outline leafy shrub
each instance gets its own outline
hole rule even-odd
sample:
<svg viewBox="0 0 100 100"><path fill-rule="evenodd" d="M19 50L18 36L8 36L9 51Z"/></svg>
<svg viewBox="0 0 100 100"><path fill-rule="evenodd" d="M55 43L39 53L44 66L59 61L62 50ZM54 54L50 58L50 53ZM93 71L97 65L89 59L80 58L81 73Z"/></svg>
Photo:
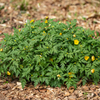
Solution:
<svg viewBox="0 0 100 100"><path fill-rule="evenodd" d="M53 21L53 19L48 19L46 16L46 19L36 21L32 20L30 21L28 20L25 26L25 27L20 30L16 29L14 29L14 35L3 34L5 35L4 41L3 39L0 44L1 44L0 49L0 75L2 75L7 76L7 75L18 77L22 84L23 89L25 85L28 82L34 82L34 86L35 86L39 83L47 85L49 85L52 87L59 87L64 84L69 88L70 86L74 86L76 89L76 84L81 78L83 82L83 86L85 84L87 80L93 80L96 84L99 80L100 70L100 40L98 39L93 39L94 36L95 38L94 31L84 29L84 28L76 26L76 20L70 21L72 22L67 22L67 25L63 23Z"/></svg>

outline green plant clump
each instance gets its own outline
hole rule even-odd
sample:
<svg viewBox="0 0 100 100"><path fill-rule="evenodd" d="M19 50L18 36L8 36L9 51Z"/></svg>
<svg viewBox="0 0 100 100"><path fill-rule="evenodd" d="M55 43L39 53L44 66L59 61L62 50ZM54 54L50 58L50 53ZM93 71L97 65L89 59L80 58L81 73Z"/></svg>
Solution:
<svg viewBox="0 0 100 100"><path fill-rule="evenodd" d="M59 22L56 22L52 19L48 19L46 16L46 19L35 21L35 23L34 20L29 21L29 19L22 30L14 29L14 35L3 34L5 35L4 41L3 39L0 44L0 75L6 76L8 75L12 77L14 76L18 78L21 81L23 89L27 82L33 82L35 87L38 83L42 84L49 85L52 87L59 87L62 85L66 85L68 89L71 86L77 87L77 83L81 78L82 80L83 86L87 81L88 80L93 80L96 85L100 78L99 76L100 74L100 39L96 39L92 38L95 37L94 33L95 32L88 29L87 30L81 27L76 26L76 20L72 20L71 22L66 22L67 24L62 23L58 21Z"/></svg>

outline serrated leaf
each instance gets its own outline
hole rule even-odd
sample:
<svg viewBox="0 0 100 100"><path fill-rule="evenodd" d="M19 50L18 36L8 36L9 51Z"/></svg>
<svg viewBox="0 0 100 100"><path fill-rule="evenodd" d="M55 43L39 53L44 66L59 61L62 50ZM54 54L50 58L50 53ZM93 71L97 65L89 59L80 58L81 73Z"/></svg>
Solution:
<svg viewBox="0 0 100 100"><path fill-rule="evenodd" d="M25 79L21 79L22 90L24 88L26 84L26 80Z"/></svg>

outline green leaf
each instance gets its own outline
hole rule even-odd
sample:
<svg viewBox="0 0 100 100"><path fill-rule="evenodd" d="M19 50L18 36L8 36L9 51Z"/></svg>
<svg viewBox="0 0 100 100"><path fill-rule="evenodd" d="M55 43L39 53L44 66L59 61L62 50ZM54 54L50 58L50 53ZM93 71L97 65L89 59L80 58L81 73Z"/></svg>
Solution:
<svg viewBox="0 0 100 100"><path fill-rule="evenodd" d="M23 71L25 72L22 73L22 77L24 77L30 73L30 68L24 68Z"/></svg>
<svg viewBox="0 0 100 100"><path fill-rule="evenodd" d="M36 88L36 86L39 82L39 78L36 80L34 80L34 85Z"/></svg>
<svg viewBox="0 0 100 100"><path fill-rule="evenodd" d="M22 90L24 88L26 84L26 80L25 79L21 79Z"/></svg>
<svg viewBox="0 0 100 100"><path fill-rule="evenodd" d="M100 33L96 31L97 37L100 36L99 34Z"/></svg>

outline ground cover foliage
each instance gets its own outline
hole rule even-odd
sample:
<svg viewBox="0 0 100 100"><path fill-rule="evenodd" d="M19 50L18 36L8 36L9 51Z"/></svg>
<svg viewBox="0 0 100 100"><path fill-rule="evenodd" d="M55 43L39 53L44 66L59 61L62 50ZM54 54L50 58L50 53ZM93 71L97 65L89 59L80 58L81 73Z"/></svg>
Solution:
<svg viewBox="0 0 100 100"><path fill-rule="evenodd" d="M84 28L76 26L76 20L72 20L71 22L66 22L66 24L62 23L58 21L56 22L52 20L54 19L48 19L48 17L44 18L46 19L36 21L32 20L31 21L27 20L27 22L22 30L14 29L14 35L9 35L6 33L4 34L5 36L4 40L0 43L1 44L0 49L0 75L5 76L10 75L8 76L14 77L12 76L18 77L22 84L23 89L25 85L28 82L34 82L34 86L35 86L39 83L47 85L49 85L52 87L60 87L61 85L65 85L69 88L71 86L77 87L76 83L81 79L82 79L83 85L88 81L86 80L92 80L96 83L96 85L99 80L99 76L100 70L99 66L100 64L100 39L96 39L92 38L94 37L96 38L94 34L94 31L84 29ZM98 37L98 32L97 35Z"/></svg>

